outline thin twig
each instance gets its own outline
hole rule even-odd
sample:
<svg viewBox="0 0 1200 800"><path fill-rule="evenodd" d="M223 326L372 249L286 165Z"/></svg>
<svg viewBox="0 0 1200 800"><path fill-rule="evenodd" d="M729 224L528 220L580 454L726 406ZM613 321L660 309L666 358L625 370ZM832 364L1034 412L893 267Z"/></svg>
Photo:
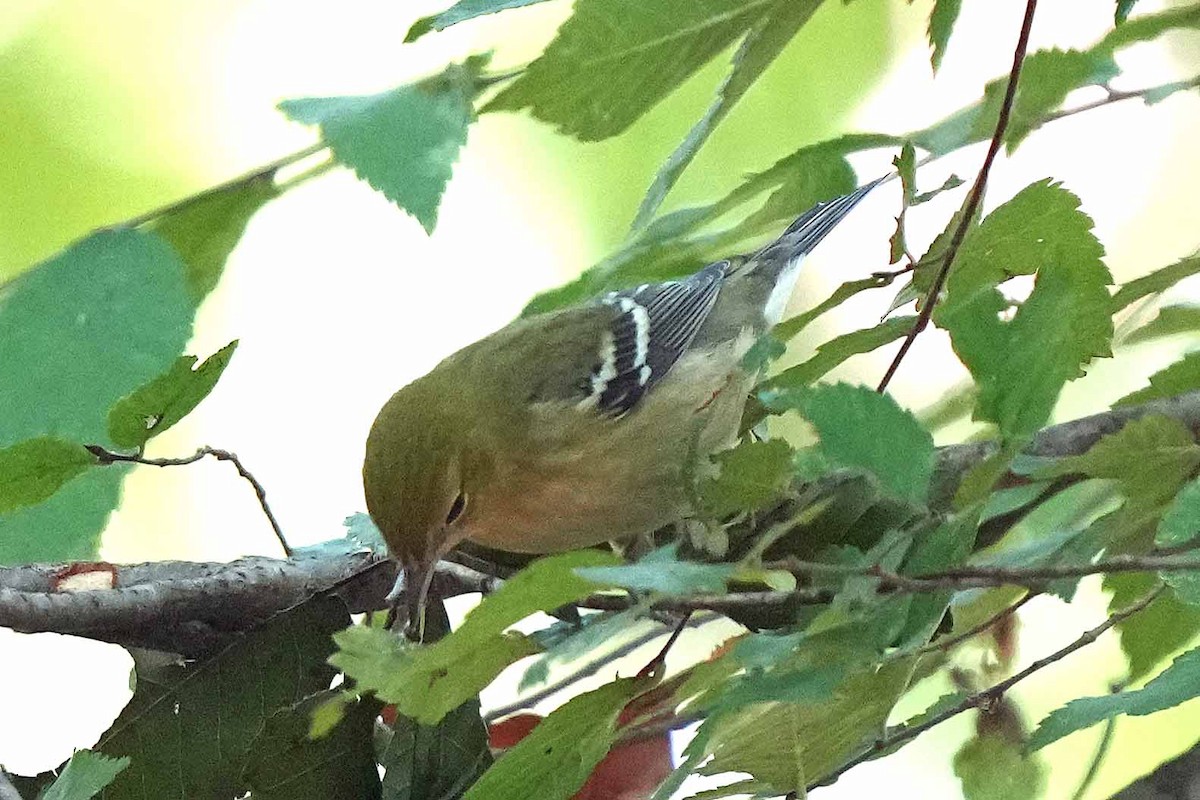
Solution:
<svg viewBox="0 0 1200 800"><path fill-rule="evenodd" d="M169 458L147 458L138 453L128 454L110 451L98 445L86 445L87 449L97 458L99 464L106 465L117 463L132 463L160 467L182 466L195 463L207 456L232 463L240 476L250 483L254 490L260 506L284 552L287 557L292 557L293 553L267 500L265 487L245 466L235 454L227 450L205 446L200 447L195 453L187 457Z"/></svg>
<svg viewBox="0 0 1200 800"><path fill-rule="evenodd" d="M1006 617L1015 613L1018 609L1038 595L1031 591L1013 604L1004 608L973 627L961 633L935 640L911 653L897 651L898 655L906 656L911 655L920 655L933 652L945 652L987 630Z"/></svg>
<svg viewBox="0 0 1200 800"><path fill-rule="evenodd" d="M1072 800L1083 800L1098 774L1099 770L1109 751L1114 735L1117 717L1110 717L1105 723L1101 737L1090 763L1088 769L1072 797ZM1113 684L1110 688L1110 692L1114 694L1120 692L1123 688L1123 684Z"/></svg>
<svg viewBox="0 0 1200 800"><path fill-rule="evenodd" d="M884 735L867 748L808 788L829 784L851 769L873 758L882 752L914 739L926 731L966 711L991 705L1014 686L1037 672L1096 641L1101 635L1117 624L1140 612L1156 599L1166 586L1160 582L1156 587L1132 605L1112 614L1101 624L1087 631L1071 643L1049 655L1034 662L1009 678L966 698L955 706L942 712L919 724L903 728L890 735Z"/></svg>
<svg viewBox="0 0 1200 800"><path fill-rule="evenodd" d="M1000 150L1009 121L1038 0L1027 0L1025 13L1014 54L1013 64L993 135L986 156L963 208L961 217L946 251L945 256L921 307L917 318L877 388L878 393L884 392L916 338L927 326L932 316L933 310L944 286L958 251L962 244L981 202L991 168Z"/></svg>
<svg viewBox="0 0 1200 800"><path fill-rule="evenodd" d="M1194 88L1200 88L1200 75L1192 78L1134 90L1123 91L1109 90L1104 97L1067 109L1063 109L1049 114L1038 123L1039 126L1116 103L1132 99L1144 99L1169 89L1184 91Z"/></svg>

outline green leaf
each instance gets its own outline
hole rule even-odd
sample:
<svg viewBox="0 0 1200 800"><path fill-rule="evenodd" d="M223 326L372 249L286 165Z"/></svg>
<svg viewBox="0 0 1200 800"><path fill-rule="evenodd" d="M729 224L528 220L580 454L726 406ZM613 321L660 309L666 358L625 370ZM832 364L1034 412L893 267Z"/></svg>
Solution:
<svg viewBox="0 0 1200 800"><path fill-rule="evenodd" d="M197 368L193 369L198 359L194 356L183 356L177 359L169 370L141 386L114 404L108 415L108 429L111 440L120 447L140 448L151 438L166 431L184 418L212 391L231 359L239 341L235 340L208 358Z"/></svg>
<svg viewBox="0 0 1200 800"><path fill-rule="evenodd" d="M976 541L977 521L974 514L964 514L947 520L920 538L903 565L902 574L919 575L961 565L972 552ZM932 638L945 614L955 593L951 591L920 593L913 597L906 625L899 638L901 642L912 642L919 646L925 644Z"/></svg>
<svg viewBox="0 0 1200 800"><path fill-rule="evenodd" d="M1114 25L1120 25L1126 22L1137 0L1116 0L1116 6L1114 14Z"/></svg>
<svg viewBox="0 0 1200 800"><path fill-rule="evenodd" d="M52 437L38 437L0 450L0 514L8 513L22 507L37 504L51 497L66 483L96 464L96 458L79 444Z"/></svg>
<svg viewBox="0 0 1200 800"><path fill-rule="evenodd" d="M421 723L434 724L488 685L504 667L541 649L531 638L505 630L536 611L547 611L591 594L597 587L575 573L576 568L614 565L617 557L595 550L583 550L544 558L532 563L487 597L469 613L457 631L430 646L419 646L404 642L388 631L357 625L334 635L339 649L329 661L353 679L360 691L372 691L385 702L394 703L399 711ZM422 692L412 692L412 686L422 686Z"/></svg>
<svg viewBox="0 0 1200 800"><path fill-rule="evenodd" d="M933 315L936 322L950 333L954 348L981 388L975 416L997 423L1006 438L1018 439L1032 434L1047 421L1064 383L1081 375L1081 368L1093 358L1109 355L1112 335L1111 300L1106 287L1112 279L1101 259L1103 249L1091 230L1092 220L1078 210L1079 198L1045 179L1029 186L994 211L968 233L946 287L946 298ZM1008 323L999 318L1009 305L996 286L1011 276L1037 272L1034 290Z"/></svg>
<svg viewBox="0 0 1200 800"><path fill-rule="evenodd" d="M1124 343L1129 345L1148 342L1184 333L1193 334L1200 330L1200 306L1186 305L1170 305L1161 308L1156 317L1130 333L1125 339Z"/></svg>
<svg viewBox="0 0 1200 800"><path fill-rule="evenodd" d="M1148 682L1143 688L1101 696L1081 698L1071 701L1044 718L1031 738L1029 745L1031 750L1037 750L1072 733L1120 715L1144 716L1176 706L1200 694L1200 649L1193 649L1179 656L1161 673Z"/></svg>
<svg viewBox="0 0 1200 800"><path fill-rule="evenodd" d="M1200 272L1200 253L1196 253L1122 285L1112 298L1113 311L1122 310L1143 297L1163 292L1183 280Z"/></svg>
<svg viewBox="0 0 1200 800"><path fill-rule="evenodd" d="M701 4L687 0L670 0L649 4L636 0L577 0L574 11L542 55L486 106L485 111L530 108L537 118L556 125L561 132L587 142L601 140L622 132L702 66L752 28L777 4L779 0L710 0Z"/></svg>
<svg viewBox="0 0 1200 800"><path fill-rule="evenodd" d="M1200 533L1200 479L1194 479L1177 493L1172 503L1162 517L1155 538L1155 544L1161 547L1173 548L1188 544Z"/></svg>
<svg viewBox="0 0 1200 800"><path fill-rule="evenodd" d="M0 448L49 433L68 441L105 443L107 413L115 401L167 367L180 354L190 335L193 307L184 284L184 267L172 249L156 235L140 231L116 230L93 234L7 284L0 298L0 406ZM45 502L0 518L0 564L94 559L99 535L117 501L126 467L116 465L83 474Z"/></svg>
<svg viewBox="0 0 1200 800"><path fill-rule="evenodd" d="M1037 127L1045 116L1060 107L1069 93L1082 87L1103 85L1121 73L1110 53L1100 49L1085 51L1053 49L1037 51L1028 57L1023 64L1017 93L1005 138L1009 154Z"/></svg>
<svg viewBox="0 0 1200 800"><path fill-rule="evenodd" d="M951 174L945 180L941 186L929 191L918 194L913 198L910 205L915 206L928 202L944 192L952 190L961 186L966 182L955 174Z"/></svg>
<svg viewBox="0 0 1200 800"><path fill-rule="evenodd" d="M788 443L780 438L763 441L744 440L735 447L713 455L712 460L719 468L719 473L714 477L702 479L698 491L702 506L710 517L719 519L738 511L753 511L778 498L779 494L790 482L794 452Z"/></svg>
<svg viewBox="0 0 1200 800"><path fill-rule="evenodd" d="M865 387L837 383L794 390L764 392L761 399L768 408L778 411L795 409L815 427L820 439L821 452L832 465L863 469L874 474L889 491L899 497L917 503L923 503L928 494L934 463L933 439L912 414L898 405L894 399Z"/></svg>
<svg viewBox="0 0 1200 800"><path fill-rule="evenodd" d="M748 773L771 789L773 794L785 794L792 791L803 791L806 781L802 755L805 742L806 707L796 703L760 703L724 716L708 735L710 739L707 749L713 758L697 770L701 774L711 776L732 772Z"/></svg>
<svg viewBox="0 0 1200 800"><path fill-rule="evenodd" d="M596 585L610 587L617 586L632 590L665 594L723 593L736 565L731 563L709 564L678 560L676 545L669 545L651 552L635 563L616 566L584 567L576 570L578 575Z"/></svg>
<svg viewBox="0 0 1200 800"><path fill-rule="evenodd" d="M927 32L930 45L932 49L931 58L931 66L935 72L939 69L954 26L960 13L962 0L936 0L930 15Z"/></svg>
<svg viewBox="0 0 1200 800"><path fill-rule="evenodd" d="M81 750L74 753L51 786L40 796L40 800L88 800L98 794L114 780L118 774L130 765L129 757L113 758L88 750Z"/></svg>
<svg viewBox="0 0 1200 800"><path fill-rule="evenodd" d="M418 19L410 28L404 37L404 43L410 43L432 31L440 31L462 22L510 9L538 4L547 0L460 0L444 12Z"/></svg>
<svg viewBox="0 0 1200 800"><path fill-rule="evenodd" d="M1128 682L1138 681L1153 673L1164 659L1191 643L1200 631L1200 609L1181 601L1173 592L1163 592L1143 611L1117 624L1116 629L1120 635L1121 647L1129 663ZM1110 613L1127 607L1150 591L1159 581L1155 574L1131 573L1105 576L1104 587L1112 592L1109 608Z"/></svg>
<svg viewBox="0 0 1200 800"><path fill-rule="evenodd" d="M581 787L595 766L606 754L616 740L618 717L628 702L646 687L643 681L635 679L619 679L595 690L576 696L541 721L532 732L512 748L467 791L463 800L485 800L489 798L537 797L541 800L566 800Z"/></svg>
<svg viewBox="0 0 1200 800"><path fill-rule="evenodd" d="M775 0L745 36L733 57L730 71L718 89L713 102L661 167L641 203L632 224L634 230L645 227L660 207L666 196L712 132L821 5L822 0Z"/></svg>
<svg viewBox="0 0 1200 800"><path fill-rule="evenodd" d="M335 674L325 662L332 649L331 634L350 622L344 603L334 597L319 597L271 618L211 656L187 663L151 664L146 660L138 664L136 689L133 699L98 743L98 749L111 756L129 756L133 763L106 789L105 799L164 797L228 797L244 795L247 787L242 771L254 756L254 743L267 720L276 710L288 707L328 687Z"/></svg>
<svg viewBox="0 0 1200 800"><path fill-rule="evenodd" d="M168 242L180 256L186 268L185 277L193 302L199 304L217 285L229 256L240 240L252 216L265 204L281 194L272 176L264 176L243 182L234 187L201 197L155 220L149 228Z"/></svg>
<svg viewBox="0 0 1200 800"><path fill-rule="evenodd" d="M1041 796L1046 780L1045 772L1038 762L1024 753L1022 742L997 731L985 730L982 725L980 732L964 744L954 756L953 763L955 774L961 780L964 800L1032 800Z"/></svg>
<svg viewBox="0 0 1200 800"><path fill-rule="evenodd" d="M840 285L831 296L810 310L782 322L773 328L773 335L782 341L788 341L800 332L820 316L863 291L890 285L890 279L878 277L869 277L864 279L846 282Z"/></svg>
<svg viewBox="0 0 1200 800"><path fill-rule="evenodd" d="M761 384L765 390L782 390L803 387L813 383L855 355L870 352L904 337L912 330L917 318L911 315L888 318L875 327L859 330L834 338L818 346L816 354L807 361L787 369Z"/></svg>
<svg viewBox="0 0 1200 800"><path fill-rule="evenodd" d="M322 138L328 144L337 160L353 169L358 176L417 219L429 234L436 224L439 204L472 120L478 75L485 58L473 57L461 65L451 65L440 75L373 95L293 99L284 101L278 106L291 120L320 126Z"/></svg>
<svg viewBox="0 0 1200 800"><path fill-rule="evenodd" d="M1114 403L1113 407L1120 407L1139 404L1153 400L1173 397L1200 388L1200 351L1186 354L1182 359L1152 375L1149 379L1149 386L1126 395Z"/></svg>
<svg viewBox="0 0 1200 800"><path fill-rule="evenodd" d="M906 214L908 207L912 204L915 197L916 165L915 150L910 140L906 141L902 147L900 154L894 158L892 163L901 179L902 187L902 205L900 214L896 219L896 228L890 240L890 248L889 263L893 264L898 262L906 255L908 247L905 234L906 230Z"/></svg>
<svg viewBox="0 0 1200 800"><path fill-rule="evenodd" d="M380 782L373 746L374 723L379 711L379 703L362 699L348 709L338 725L324 737L314 740L308 737L309 723L312 712L331 695L326 690L268 716L251 746L243 777L255 800L371 800L381 797Z"/></svg>
<svg viewBox="0 0 1200 800"><path fill-rule="evenodd" d="M452 711L435 726L424 725L402 716L396 718L391 739L380 759L380 764L385 770L383 793L385 800L418 800L459 797L492 763L487 729L481 718L478 701L470 700Z"/></svg>

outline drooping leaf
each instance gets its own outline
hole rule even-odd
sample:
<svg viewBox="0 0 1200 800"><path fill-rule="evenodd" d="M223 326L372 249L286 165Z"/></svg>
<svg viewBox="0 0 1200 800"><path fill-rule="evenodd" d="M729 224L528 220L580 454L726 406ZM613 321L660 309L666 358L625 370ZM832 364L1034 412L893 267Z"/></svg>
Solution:
<svg viewBox="0 0 1200 800"><path fill-rule="evenodd" d="M0 404L0 448L50 433L63 439L85 443L106 442L106 414L115 401L164 369L180 354L189 336L194 307L186 292L183 264L169 246L154 234L130 230L112 230L91 235L8 284L0 298ZM0 564L94 559L98 537L117 501L126 467L115 465L81 475L44 503L18 510L0 519Z"/></svg>
<svg viewBox="0 0 1200 800"><path fill-rule="evenodd" d="M81 445L52 437L37 437L0 450L0 514L8 513L22 507L34 505L51 497L62 486L96 464L96 459Z"/></svg>
<svg viewBox="0 0 1200 800"><path fill-rule="evenodd" d="M762 441L748 440L740 442L737 446L714 455L711 460L720 468L716 477L702 479L698 492L703 507L711 517L718 519L738 511L753 511L777 498L781 490L787 486L792 476L793 449L783 439L773 439Z"/></svg>
<svg viewBox="0 0 1200 800"><path fill-rule="evenodd" d="M764 10L761 16L744 37L733 57L730 71L720 86L712 103L659 170L640 205L632 225L635 230L646 226L657 211L665 198L712 132L821 5L822 0L777 0Z"/></svg>
<svg viewBox="0 0 1200 800"><path fill-rule="evenodd" d="M915 149L910 141L906 141L902 147L901 152L892 162L902 182L902 205L900 214L896 219L896 228L890 240L889 264L898 263L908 251L906 238L906 216L908 207L912 204L915 197L916 165Z"/></svg>
<svg viewBox="0 0 1200 800"><path fill-rule="evenodd" d="M1045 783L1045 773L1037 761L1025 753L1023 743L1001 732L984 729L965 743L954 756L953 763L955 773L961 782L964 800L1032 800L1041 796Z"/></svg>
<svg viewBox="0 0 1200 800"><path fill-rule="evenodd" d="M616 741L618 717L627 703L646 687L645 682L637 679L619 679L600 688L577 696L550 714L484 774L464 795L464 800L488 800L492 798L538 797L547 800L565 800L581 787L593 769Z"/></svg>
<svg viewBox="0 0 1200 800"><path fill-rule="evenodd" d="M460 0L443 12L418 19L409 29L404 38L404 43L410 43L432 31L440 31L462 22L510 9L524 7L546 2L546 0Z"/></svg>
<svg viewBox="0 0 1200 800"><path fill-rule="evenodd" d="M1194 334L1200 330L1200 306L1188 305L1168 305L1160 309L1156 317L1130 333L1125 339L1125 344L1135 344L1153 341L1174 335L1187 333Z"/></svg>
<svg viewBox="0 0 1200 800"><path fill-rule="evenodd" d="M340 722L326 735L315 740L309 738L309 721L313 710L331 694L326 690L268 716L250 748L243 778L255 800L373 800L381 797L380 781L375 758L372 734L380 704L361 699L346 710Z"/></svg>
<svg viewBox="0 0 1200 800"><path fill-rule="evenodd" d="M1102 696L1080 698L1071 701L1042 720L1030 740L1029 747L1034 751L1078 730L1082 730L1105 720L1124 714L1139 716L1149 715L1175 706L1200 694L1200 648L1186 652L1177 658L1161 673L1153 678L1141 689L1124 691Z"/></svg>
<svg viewBox="0 0 1200 800"><path fill-rule="evenodd" d="M320 97L285 100L278 106L289 118L301 123L320 126L321 134L338 161L352 168L358 176L414 217L431 233L436 223L439 205L461 147L466 143L468 127L474 117L473 101L478 88L477 79L486 58L474 57L461 65L452 65L437 76L370 96Z"/></svg>
<svg viewBox="0 0 1200 800"><path fill-rule="evenodd" d="M1149 386L1135 391L1121 398L1112 405L1116 407L1122 407L1180 395L1200 388L1200 351L1187 354L1180 360L1149 377Z"/></svg>
<svg viewBox="0 0 1200 800"><path fill-rule="evenodd" d="M798 388L814 383L853 356L872 351L903 338L912 330L917 317L910 315L889 318L876 326L841 335L818 346L816 354L806 361L783 371L764 382L762 386L766 390L781 390Z"/></svg>
<svg viewBox="0 0 1200 800"><path fill-rule="evenodd" d="M934 6L929 17L927 33L931 49L931 65L935 72L939 69L954 26L960 13L962 0L935 0Z"/></svg>
<svg viewBox="0 0 1200 800"><path fill-rule="evenodd" d="M355 681L359 691L371 691L386 702L393 703L401 713L423 724L434 724L488 685L504 667L540 650L535 641L519 633L505 633L507 629L534 612L551 610L596 591L595 585L574 573L576 568L614 565L617 557L596 550L584 550L539 559L507 581L469 613L461 626L451 635L426 647L404 642L390 632L359 625L340 632L334 637L339 649L329 661ZM410 690L415 685L423 687L420 693Z"/></svg>
<svg viewBox="0 0 1200 800"><path fill-rule="evenodd" d="M1114 293L1112 301L1114 312L1124 309L1141 298L1167 290L1181 281L1200 272L1200 253L1196 253L1124 284Z"/></svg>
<svg viewBox="0 0 1200 800"><path fill-rule="evenodd" d="M665 594L724 593L726 583L737 565L727 563L709 564L681 560L677 558L677 545L669 545L658 549L643 557L635 563L615 566L581 567L575 571L580 577L593 583L593 590L599 586L617 586L632 590Z"/></svg>
<svg viewBox="0 0 1200 800"><path fill-rule="evenodd" d="M240 240L251 218L265 204L279 195L280 191L270 175L244 182L232 188L204 196L154 221L150 228L168 242L180 256L186 268L185 277L193 302L199 304L216 286L224 270L228 258Z"/></svg>
<svg viewBox="0 0 1200 800"><path fill-rule="evenodd" d="M130 765L129 757L111 758L99 753L88 750L81 750L74 753L52 784L39 796L41 800L89 800L94 797L112 782L118 774Z"/></svg>
<svg viewBox="0 0 1200 800"><path fill-rule="evenodd" d="M213 389L226 368L239 342L234 340L196 367L197 356L181 356L167 371L136 389L115 403L108 414L108 430L110 439L119 447L140 448L151 438L165 432L194 410Z"/></svg>
<svg viewBox="0 0 1200 800"><path fill-rule="evenodd" d="M874 474L887 489L898 497L922 504L928 493L934 462L933 439L911 413L899 406L894 399L865 387L846 384L835 384L788 390L765 391L761 396L765 405L776 411L795 409L815 427L820 439L821 451L831 465L863 469Z"/></svg>
<svg viewBox="0 0 1200 800"><path fill-rule="evenodd" d="M1178 492L1160 521L1154 543L1160 547L1177 547L1187 544L1200 534L1200 479L1193 479Z"/></svg>
<svg viewBox="0 0 1200 800"><path fill-rule="evenodd" d="M436 725L424 725L402 716L396 718L391 739L379 760L386 771L383 784L383 800L421 800L425 798L458 797L493 763L488 744L488 731L481 718L478 701L470 700L453 710Z"/></svg>
<svg viewBox="0 0 1200 800"><path fill-rule="evenodd" d="M133 698L96 747L109 756L129 756L133 762L104 792L108 800L155 797L230 797L242 795L248 786L242 776L260 730L272 714L330 686L334 673L325 662L332 649L331 634L348 624L349 616L343 603L335 597L318 597L273 617L209 657L184 664L153 665L143 662L137 670L137 687Z"/></svg>

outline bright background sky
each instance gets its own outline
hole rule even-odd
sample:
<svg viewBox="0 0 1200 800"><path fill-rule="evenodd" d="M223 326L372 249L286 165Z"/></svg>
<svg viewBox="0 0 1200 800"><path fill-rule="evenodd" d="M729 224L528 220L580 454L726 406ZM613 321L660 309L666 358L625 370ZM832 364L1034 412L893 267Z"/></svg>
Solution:
<svg viewBox="0 0 1200 800"><path fill-rule="evenodd" d="M188 454L201 442L236 451L267 488L273 508L293 544L311 543L339 535L343 517L363 509L359 471L366 430L383 399L445 355L509 321L533 294L568 279L617 244L653 169L703 107L726 57L631 130L632 141L587 146L566 141L523 115L489 114L473 126L432 235L346 171L336 171L287 193L254 217L217 290L203 303L189 352L205 356L237 337L242 343L218 389L191 417L152 443L150 455ZM439 3L353 0L338 5L290 0L20 0L0 5L0 273L15 272L85 234L302 148L314 140L313 131L287 122L273 107L286 97L368 93L403 83L469 53L497 47L494 64L522 63L538 51L570 9L562 1L451 29L412 46L399 44L410 23ZM990 191L993 206L1033 180L1051 175L1082 196L1119 281L1169 262L1198 247L1193 187L1200 183L1200 101L1194 92L1149 109L1133 102L1051 125L994 168ZM120 648L50 635L23 636L0 630L0 764L17 773L40 772L95 741L126 701L129 659ZM1022 3L968 1L938 79L931 78L923 35L929 4L859 0L850 7L828 2L814 27L886 12L889 70L843 127L898 132L925 125L976 99L984 82L1008 70ZM103 540L101 557L118 562L163 559L223 560L277 551L252 494L227 465L205 462L184 470L135 469ZM771 162L760 140L792 124L777 91L749 96L682 183L682 197L711 197L741 174ZM869 200L813 257L794 305L805 309L844 279L882 268L897 198L885 190ZM837 800L904 784L911 796L957 798L948 756L971 728L968 714L885 762L869 764L815 797ZM1074 694L1103 692L1124 667L1112 638L1057 666L1016 693L1030 721ZM1124 720L1094 797L1153 765L1142 744L1152 724L1155 737L1179 736L1176 750L1190 746L1198 710L1189 706L1146 720ZM1184 341L1100 366L1087 382L1068 387L1059 418L1097 411L1176 357ZM1094 584L1070 609L1041 599L1026 608L1019 668L1100 620L1102 599ZM1112 2L1042 1L1031 47L1088 45L1111 24ZM963 375L942 336L932 332L920 341L892 387L913 408L932 402ZM1183 48L1142 47L1124 55L1122 86L1139 88L1189 73ZM1095 743L1091 733L1061 741L1044 756L1058 764L1048 798L1070 793ZM883 311L875 297L847 305L821 322L826 334L868 325ZM959 202L957 194L914 213L909 236L923 246ZM940 163L921 179L931 187L952 171L971 178L983 153L978 146ZM858 360L837 376L875 382L892 354L891 348ZM836 92L840 52L801 53L791 61L830 66L822 87ZM721 636L697 633L673 654L679 664L704 656ZM902 705L902 714L918 710L946 687L933 681ZM502 680L484 698L493 705L510 698L514 682ZM628 171L611 167L635 148L652 153ZM890 155L860 162L862 178L882 172ZM781 139L782 152L803 142Z"/></svg>

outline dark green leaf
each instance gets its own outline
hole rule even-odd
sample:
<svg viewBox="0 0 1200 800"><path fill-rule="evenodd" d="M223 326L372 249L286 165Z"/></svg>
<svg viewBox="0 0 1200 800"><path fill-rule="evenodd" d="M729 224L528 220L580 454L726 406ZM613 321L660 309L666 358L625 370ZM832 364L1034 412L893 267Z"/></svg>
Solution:
<svg viewBox="0 0 1200 800"><path fill-rule="evenodd" d="M898 405L894 399L865 387L846 384L835 384L792 390L763 392L762 398L767 407L777 411L795 409L815 427L820 439L821 451L833 466L865 469L874 474L887 489L898 497L922 504L928 493L934 462L933 439L912 414Z"/></svg>
<svg viewBox="0 0 1200 800"><path fill-rule="evenodd" d="M70 441L103 443L106 439L105 415L116 400L165 369L178 356L190 336L193 307L184 284L184 266L171 248L156 235L132 230L111 230L91 235L9 283L0 297L0 404L0 447L50 433ZM98 536L117 501L126 467L112 466L80 476L43 504L22 509L0 520L0 563L53 562L94 558Z"/></svg>
<svg viewBox="0 0 1200 800"><path fill-rule="evenodd" d="M962 0L936 0L930 15L927 32L930 45L932 49L931 58L932 69L936 72L939 68L955 23L960 13Z"/></svg>
<svg viewBox="0 0 1200 800"><path fill-rule="evenodd" d="M40 796L40 800L89 800L111 783L119 773L130 765L129 757L113 758L88 750L81 750L74 753L51 786Z"/></svg>
<svg viewBox="0 0 1200 800"><path fill-rule="evenodd" d="M977 524L975 514L964 514L944 522L920 538L903 564L902 573L909 575L919 575L959 565L972 553L975 544ZM948 608L954 591L919 593L913 598L907 623L899 638L902 643L912 642L919 646L925 644L932 638Z"/></svg>
<svg viewBox="0 0 1200 800"><path fill-rule="evenodd" d="M1183 280L1200 272L1200 253L1197 253L1122 285L1112 298L1113 311L1122 310L1141 298L1162 292Z"/></svg>
<svg viewBox="0 0 1200 800"><path fill-rule="evenodd" d="M473 118L473 102L477 89L477 78L484 59L474 57L462 65L451 65L439 76L369 96L322 97L285 100L278 106L289 118L302 123L319 125L324 141L328 143L335 157L393 202L417 218L428 233L436 224L439 204L461 147L466 143L468 127Z"/></svg>
<svg viewBox="0 0 1200 800"><path fill-rule="evenodd" d="M272 176L264 176L240 184L232 188L204 196L154 221L150 228L168 241L180 256L186 268L186 280L193 302L199 304L216 286L223 272L227 259L242 237L251 217L265 204L280 194Z"/></svg>
<svg viewBox="0 0 1200 800"><path fill-rule="evenodd" d="M395 704L400 712L421 723L434 724L488 685L504 667L540 649L534 641L519 633L504 633L508 628L536 611L547 611L589 595L597 587L575 573L575 568L605 566L617 563L614 555L592 550L583 550L540 559L518 573L480 603L453 634L429 646L419 646L404 642L388 631L364 626L351 627L334 636L339 649L329 661L354 680L359 691L372 691L383 701ZM412 686L422 686L422 692L412 692Z"/></svg>
<svg viewBox="0 0 1200 800"><path fill-rule="evenodd" d="M582 568L576 570L579 576L597 585L610 587L617 586L633 590L666 594L720 593L725 591L725 585L737 565L727 563L709 564L678 560L676 545L670 545L654 551L633 564Z"/></svg>
<svg viewBox="0 0 1200 800"><path fill-rule="evenodd" d="M953 763L955 773L961 781L964 800L1032 800L1041 796L1045 783L1045 772L1036 760L1025 754L1022 742L995 731L981 730L977 735L967 741L954 756Z"/></svg>
<svg viewBox="0 0 1200 800"><path fill-rule="evenodd" d="M1140 681L1154 672L1162 661L1193 641L1200 630L1200 609L1183 602L1172 592L1163 592L1143 611L1117 624L1122 649L1129 663L1128 682ZM1129 606L1154 588L1158 581L1157 575L1144 573L1132 573L1105 576L1104 588L1113 592L1109 605L1110 613Z"/></svg>
<svg viewBox="0 0 1200 800"><path fill-rule="evenodd" d="M331 634L348 624L349 616L340 599L322 596L277 615L208 658L183 664L139 665L135 696L97 745L107 755L129 755L133 764L118 776L104 794L109 800L178 797L229 797L242 795L247 787L242 775L260 730L270 715L328 687L335 673L324 663L332 650Z"/></svg>
<svg viewBox="0 0 1200 800"><path fill-rule="evenodd" d="M439 31L465 21L510 9L538 4L547 0L460 0L444 12L419 19L410 28L404 38L404 43L410 43L431 31Z"/></svg>
<svg viewBox="0 0 1200 800"><path fill-rule="evenodd" d="M777 0L710 0L701 4L687 0L665 0L650 5L639 0L577 0L572 16L561 26L555 39L519 78L493 99L484 110L518 110L529 106L537 118L556 125L561 132L584 141L601 140L620 133L706 63L760 22Z"/></svg>
<svg viewBox="0 0 1200 800"><path fill-rule="evenodd" d="M773 335L784 341L790 340L817 318L865 290L882 287L890 284L890 279L878 277L868 278L846 282L840 285L831 296L810 310L782 322L774 327Z"/></svg>
<svg viewBox="0 0 1200 800"><path fill-rule="evenodd" d="M470 700L452 711L435 726L423 725L405 717L397 717L391 740L379 761L385 772L383 787L383 800L418 800L459 797L492 763L487 730L481 718L478 701Z"/></svg>
<svg viewBox="0 0 1200 800"><path fill-rule="evenodd" d="M235 340L208 358L198 367L194 368L198 359L194 356L181 356L167 371L141 386L115 403L108 415L108 435L117 446L129 448L140 448L151 438L166 431L185 417L212 391L231 359L239 342Z"/></svg>
<svg viewBox="0 0 1200 800"><path fill-rule="evenodd" d="M916 316L908 315L890 318L874 327L855 331L832 339L819 346L815 355L805 362L787 369L763 383L764 390L781 390L797 388L812 384L854 355L870 352L904 337L910 332L916 321Z"/></svg>
<svg viewBox="0 0 1200 800"><path fill-rule="evenodd" d="M310 717L314 708L326 701L330 694L327 690L268 716L251 746L243 776L254 800L371 800L381 797L380 782L373 746L373 727L380 708L377 702L362 699L346 710L339 724L327 735L315 740L308 737Z"/></svg>
<svg viewBox="0 0 1200 800"><path fill-rule="evenodd" d="M620 679L595 690L576 696L541 721L532 732L512 748L475 783L464 796L464 800L536 797L540 800L565 800L581 787L594 767L607 753L616 739L618 716L628 702L645 688L644 682L634 679Z"/></svg>
<svg viewBox="0 0 1200 800"><path fill-rule="evenodd" d="M1149 379L1149 386L1126 395L1114 403L1113 407L1122 407L1175 396L1200 388L1200 351L1186 354L1182 359L1152 375Z"/></svg>
<svg viewBox="0 0 1200 800"><path fill-rule="evenodd" d="M1194 479L1183 487L1176 495L1172 503L1162 517L1155 538L1156 546L1172 548L1184 545L1192 541L1200 532L1200 479Z"/></svg>
<svg viewBox="0 0 1200 800"><path fill-rule="evenodd" d="M634 229L644 228L660 207L666 196L712 132L821 5L822 0L774 0L748 32L733 56L730 72L722 83L713 102L662 166L640 205L632 225Z"/></svg>
<svg viewBox="0 0 1200 800"><path fill-rule="evenodd" d="M778 498L780 492L789 484L792 474L793 451L786 441L778 439L763 441L747 440L740 442L737 446L714 455L711 460L719 466L718 476L701 480L698 490L702 505L710 517L719 519L738 511L753 511Z"/></svg>
<svg viewBox="0 0 1200 800"><path fill-rule="evenodd" d="M1169 305L1160 309L1156 317L1132 332L1125 339L1125 344L1138 344L1184 333L1195 334L1200 328L1200 306L1184 305Z"/></svg>
<svg viewBox="0 0 1200 800"><path fill-rule="evenodd" d="M759 337L742 358L741 367L749 374L761 374L775 361L784 355L786 351L786 345L770 332Z"/></svg>
<svg viewBox="0 0 1200 800"><path fill-rule="evenodd" d="M1076 699L1050 714L1041 722L1031 738L1029 745L1032 750L1037 750L1074 732L1123 714L1144 716L1173 707L1200 694L1200 648L1186 652L1177 658L1161 673L1148 682L1144 688L1101 696Z"/></svg>
<svg viewBox="0 0 1200 800"><path fill-rule="evenodd" d="M79 444L51 437L38 437L0 450L0 514L4 514L25 506L35 505L51 497L66 483L97 463L95 457Z"/></svg>

